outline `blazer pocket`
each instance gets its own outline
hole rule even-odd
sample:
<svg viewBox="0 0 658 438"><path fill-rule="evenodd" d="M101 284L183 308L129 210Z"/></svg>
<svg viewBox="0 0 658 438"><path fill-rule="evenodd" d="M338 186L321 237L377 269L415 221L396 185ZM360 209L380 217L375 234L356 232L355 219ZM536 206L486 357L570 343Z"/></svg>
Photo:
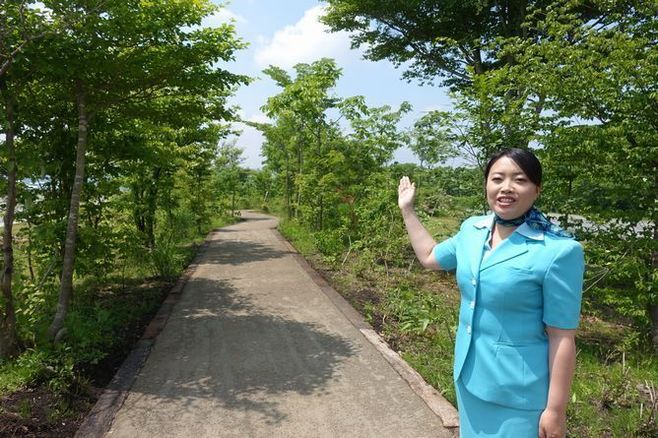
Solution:
<svg viewBox="0 0 658 438"><path fill-rule="evenodd" d="M535 277L535 272L531 269L521 267L509 266L501 266L500 269L512 275L525 276Z"/></svg>
<svg viewBox="0 0 658 438"><path fill-rule="evenodd" d="M496 344L496 362L497 374L496 379L500 386L499 392L506 395L510 404L517 408L537 410L545 408L548 391L548 350L545 344L527 345L519 346L507 344Z"/></svg>

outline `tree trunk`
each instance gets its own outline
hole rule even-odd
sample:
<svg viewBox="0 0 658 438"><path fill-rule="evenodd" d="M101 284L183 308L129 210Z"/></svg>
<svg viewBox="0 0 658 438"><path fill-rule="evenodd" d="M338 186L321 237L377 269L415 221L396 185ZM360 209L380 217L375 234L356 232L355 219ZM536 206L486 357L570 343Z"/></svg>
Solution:
<svg viewBox="0 0 658 438"><path fill-rule="evenodd" d="M138 183L134 183L132 186L132 192L134 205L133 212L133 216L134 222L136 227L140 232L145 233L146 227L145 210L143 205L145 196L144 194L145 190L144 190L143 186Z"/></svg>
<svg viewBox="0 0 658 438"><path fill-rule="evenodd" d="M297 176L300 182L303 174L303 157L302 146L301 141L297 140L297 165L298 167ZM301 186L299 182L296 185L296 191L295 216L297 218L299 218L299 209L301 205Z"/></svg>
<svg viewBox="0 0 658 438"><path fill-rule="evenodd" d="M651 303L650 301L648 308L649 314L649 318L651 321L651 341L653 345L653 349L654 353L658 354L658 300L654 299ZM658 251L654 250L651 254L651 265L654 272L658 269ZM653 219L653 240L654 242L658 241L658 224L655 217ZM654 177L654 178L658 183L658 178ZM657 182L656 186L658 186Z"/></svg>
<svg viewBox="0 0 658 438"><path fill-rule="evenodd" d="M322 232L323 228L324 202L322 192L322 187L318 187L320 192L318 201L319 205L318 218L318 229ZM316 136L317 138L317 158L321 163L322 147L322 126L323 125L319 124L317 130Z"/></svg>
<svg viewBox="0 0 658 438"><path fill-rule="evenodd" d="M13 265L13 225L16 201L17 164L14 140L15 136L13 99L8 92L5 80L3 78L0 82L0 90L5 98L6 123L5 140L8 156L7 169L7 191L6 210L4 216L3 245L3 255L4 263L2 275L2 296L0 304L0 358L7 358L16 353L17 345L16 321L12 289Z"/></svg>
<svg viewBox="0 0 658 438"><path fill-rule="evenodd" d="M148 184L146 192L148 197L147 202L147 206L145 222L145 230L147 238L147 245L151 250L155 248L155 239L156 217L157 205L159 190L159 182L162 172L162 167L155 167L152 172L152 177Z"/></svg>
<svg viewBox="0 0 658 438"><path fill-rule="evenodd" d="M287 217L289 220L292 216L290 197L291 197L291 191L290 168L290 163L289 154L287 149L285 149L285 145L283 145L285 155L286 165L286 190L285 195L286 203Z"/></svg>
<svg viewBox="0 0 658 438"><path fill-rule="evenodd" d="M656 354L658 354L658 304L652 303L648 305L648 310L651 322L651 332L653 349Z"/></svg>
<svg viewBox="0 0 658 438"><path fill-rule="evenodd" d="M474 65L473 63L474 73L477 75L483 74L485 71L481 56L481 51L479 47L475 47L473 51Z"/></svg>
<svg viewBox="0 0 658 438"><path fill-rule="evenodd" d="M76 92L77 96L78 118L78 140L76 150L76 162L74 183L72 188L65 243L59 298L54 319L47 332L48 338L52 340L58 340L61 336L73 291L73 277L77 231L80 204L83 188L88 131L88 124L86 104L86 95L82 85L78 84Z"/></svg>

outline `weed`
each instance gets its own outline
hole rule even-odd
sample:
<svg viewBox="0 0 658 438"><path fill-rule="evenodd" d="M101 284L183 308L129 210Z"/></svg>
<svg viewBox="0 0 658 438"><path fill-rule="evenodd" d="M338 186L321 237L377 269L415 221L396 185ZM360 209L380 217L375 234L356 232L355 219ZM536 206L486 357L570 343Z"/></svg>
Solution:
<svg viewBox="0 0 658 438"><path fill-rule="evenodd" d="M29 399L22 399L18 404L17 408L17 412L20 417L24 419L29 419L32 415L32 406Z"/></svg>
<svg viewBox="0 0 658 438"><path fill-rule="evenodd" d="M150 257L154 272L163 279L171 279L176 277L180 272L183 265L184 258L177 244L171 239L166 238L161 240L151 252Z"/></svg>
<svg viewBox="0 0 658 438"><path fill-rule="evenodd" d="M73 411L71 406L69 402L65 399L60 397L56 400L54 404L50 406L47 412L47 419L49 423L53 423L69 418L73 415Z"/></svg>

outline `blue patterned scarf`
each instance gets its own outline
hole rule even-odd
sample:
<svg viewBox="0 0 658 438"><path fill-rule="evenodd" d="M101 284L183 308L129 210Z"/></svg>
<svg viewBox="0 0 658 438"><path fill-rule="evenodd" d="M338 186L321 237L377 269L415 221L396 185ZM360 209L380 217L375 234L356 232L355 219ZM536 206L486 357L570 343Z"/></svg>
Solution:
<svg viewBox="0 0 658 438"><path fill-rule="evenodd" d="M517 218L508 220L499 217L498 215L494 214L494 222L503 226L518 226L524 223L526 223L533 229L558 236L563 237L574 238L573 234L563 229L549 220L543 213L534 206L523 215Z"/></svg>

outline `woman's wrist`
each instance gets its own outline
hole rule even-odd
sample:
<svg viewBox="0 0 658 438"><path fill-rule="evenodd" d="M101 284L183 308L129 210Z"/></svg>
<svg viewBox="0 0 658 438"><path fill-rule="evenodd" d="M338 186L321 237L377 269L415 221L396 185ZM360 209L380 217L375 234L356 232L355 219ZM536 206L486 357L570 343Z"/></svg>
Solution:
<svg viewBox="0 0 658 438"><path fill-rule="evenodd" d="M545 409L545 410L553 413L561 417L566 416L566 404L562 405L558 404L552 404L548 403Z"/></svg>

